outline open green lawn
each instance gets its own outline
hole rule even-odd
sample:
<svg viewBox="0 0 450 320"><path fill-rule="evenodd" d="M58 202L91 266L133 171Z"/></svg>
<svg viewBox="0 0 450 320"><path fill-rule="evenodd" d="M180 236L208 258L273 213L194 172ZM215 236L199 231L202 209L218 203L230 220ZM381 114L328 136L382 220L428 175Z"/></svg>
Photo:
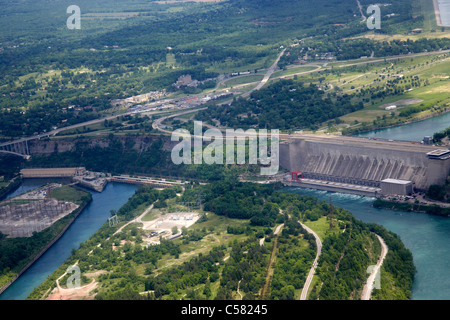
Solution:
<svg viewBox="0 0 450 320"><path fill-rule="evenodd" d="M289 76L297 74L301 74L301 73L310 71L318 69L320 69L319 66L313 65L315 66L309 65L306 65L302 66L294 66L285 70L281 70L273 73L271 77L272 78L274 78L284 76Z"/></svg>
<svg viewBox="0 0 450 320"><path fill-rule="evenodd" d="M262 75L258 75L252 74L254 75L242 76L230 79L223 83L225 87L230 87L243 84L255 82L258 82L262 80L264 76Z"/></svg>
<svg viewBox="0 0 450 320"><path fill-rule="evenodd" d="M406 91L402 94L390 96L382 99L370 99L364 102L365 108L343 116L339 118L349 124L353 124L355 120L359 122L370 122L384 116L389 117L391 112L384 110L384 105L389 104L395 104L401 100L408 99L418 99L418 101L407 105L397 105L396 116L404 108L412 106L425 106L430 108L436 106L445 105L450 103L450 58L442 54L431 55L431 56L406 59L384 63L377 63L372 65L368 65L366 71L350 71L353 67L342 68L343 72L339 75L333 74L327 75L324 83L329 83L333 88L338 87L344 92L350 94L356 94L362 89L367 90L371 88L382 87L386 85L386 81L395 79L393 75L402 74L404 77L399 85L404 85L409 82L410 77L418 76L424 82L421 87L413 87L411 91ZM426 111L413 115L413 117L419 117L432 113L431 109Z"/></svg>
<svg viewBox="0 0 450 320"><path fill-rule="evenodd" d="M326 236L330 233L335 233L342 232L337 226L337 224L335 220L333 229L330 230L330 224L326 217L325 216L315 221L307 221L303 223L310 228L318 235L322 242L324 240L325 236Z"/></svg>
<svg viewBox="0 0 450 320"><path fill-rule="evenodd" d="M67 185L64 185L60 187L52 190L51 190L47 196L58 200L65 201L73 202L77 204L80 204L82 199L87 193L79 189L77 189Z"/></svg>

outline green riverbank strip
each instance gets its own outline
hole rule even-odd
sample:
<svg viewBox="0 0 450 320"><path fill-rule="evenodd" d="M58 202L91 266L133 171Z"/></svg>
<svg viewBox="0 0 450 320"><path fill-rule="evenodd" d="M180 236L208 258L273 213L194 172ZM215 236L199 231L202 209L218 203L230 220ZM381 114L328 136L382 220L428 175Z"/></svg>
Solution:
<svg viewBox="0 0 450 320"><path fill-rule="evenodd" d="M380 199L376 199L372 205L376 208L382 208L410 212L417 212L430 214L440 216L448 217L450 214L450 207L442 207L436 204L431 205L427 205L414 203L408 203L393 201L389 201Z"/></svg>
<svg viewBox="0 0 450 320"><path fill-rule="evenodd" d="M74 187L63 186L60 188L63 192L58 192L58 200L67 201L72 201L79 205L79 207L47 228L39 232L35 233L30 237L7 238L0 232L0 294L4 291L57 241L63 234L85 207L92 199L91 194Z"/></svg>

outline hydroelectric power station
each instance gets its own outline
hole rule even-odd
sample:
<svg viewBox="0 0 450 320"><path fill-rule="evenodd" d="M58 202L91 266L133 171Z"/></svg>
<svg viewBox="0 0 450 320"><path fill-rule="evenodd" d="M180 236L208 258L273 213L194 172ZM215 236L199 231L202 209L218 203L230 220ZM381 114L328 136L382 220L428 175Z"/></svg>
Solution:
<svg viewBox="0 0 450 320"><path fill-rule="evenodd" d="M431 184L443 185L450 171L450 150L416 142L400 141L331 135L302 135L291 135L289 139L280 143L280 166L292 173L284 177L283 183L287 185L372 196L393 194L406 195L420 191L426 191Z"/></svg>

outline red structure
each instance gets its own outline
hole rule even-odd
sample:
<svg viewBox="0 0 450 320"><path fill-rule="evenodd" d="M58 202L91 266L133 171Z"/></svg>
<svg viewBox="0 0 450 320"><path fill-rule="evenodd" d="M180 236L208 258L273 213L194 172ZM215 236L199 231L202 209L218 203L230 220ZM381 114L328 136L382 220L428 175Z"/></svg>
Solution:
<svg viewBox="0 0 450 320"><path fill-rule="evenodd" d="M291 176L292 180L301 181L302 178L303 180L303 175L302 171L293 171L295 172L291 172Z"/></svg>

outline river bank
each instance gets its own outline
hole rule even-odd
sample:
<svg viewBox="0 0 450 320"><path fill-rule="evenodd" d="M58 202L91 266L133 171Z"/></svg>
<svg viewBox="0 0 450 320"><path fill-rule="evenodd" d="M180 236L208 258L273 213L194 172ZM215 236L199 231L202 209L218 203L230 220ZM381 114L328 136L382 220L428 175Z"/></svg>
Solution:
<svg viewBox="0 0 450 320"><path fill-rule="evenodd" d="M438 204L429 205L418 203L403 202L391 200L386 200L378 198L372 203L373 207L378 208L384 208L392 210L397 210L407 212L413 212L424 213L444 217L450 217L450 207L446 207L437 205Z"/></svg>
<svg viewBox="0 0 450 320"><path fill-rule="evenodd" d="M108 184L103 192L101 193L82 188L82 190L88 192L92 199L77 216L67 228L65 232L61 232L60 236L46 251L42 251L40 258L30 265L0 296L0 300L25 300L32 290L48 278L70 255L72 250L78 248L80 244L89 238L110 216L110 210L118 210L134 193L137 187L133 185L113 182ZM14 195L34 189L49 182L50 179L25 179Z"/></svg>
<svg viewBox="0 0 450 320"><path fill-rule="evenodd" d="M81 204L76 209L66 216L62 218L50 227L49 228L48 232L52 233L57 231L57 229L62 228L57 234L57 235L50 240L34 257L30 257L31 260L14 276L10 282L0 288L0 294L1 294L20 277L23 273L27 271L29 267L39 259L56 241L58 241L88 204L92 201L92 197L88 193L87 196L83 199Z"/></svg>
<svg viewBox="0 0 450 320"><path fill-rule="evenodd" d="M450 115L450 108L446 108L443 110L438 111L427 115L399 122L383 126L373 126L369 128L360 131L357 129L349 129L344 135L352 136L356 135L357 136L363 136L392 128L398 128L404 126L410 125L416 123L418 123L425 120L434 118L439 117L445 115ZM432 133L439 131L438 129ZM423 139L424 136L420 137Z"/></svg>
<svg viewBox="0 0 450 320"><path fill-rule="evenodd" d="M15 190L19 187L22 181L22 179L20 175L19 175L10 180L10 181L8 185L0 189L0 200L2 200L9 194Z"/></svg>

